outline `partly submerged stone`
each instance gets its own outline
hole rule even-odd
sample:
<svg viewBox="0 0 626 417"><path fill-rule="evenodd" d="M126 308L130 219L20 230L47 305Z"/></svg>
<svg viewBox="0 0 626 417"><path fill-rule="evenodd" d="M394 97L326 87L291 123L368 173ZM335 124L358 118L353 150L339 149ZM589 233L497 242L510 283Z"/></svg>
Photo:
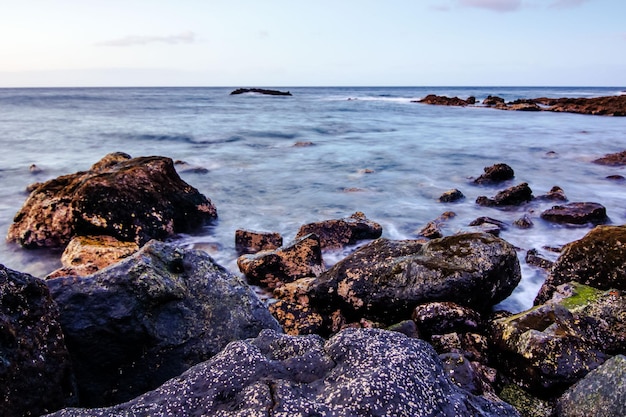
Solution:
<svg viewBox="0 0 626 417"><path fill-rule="evenodd" d="M60 312L60 320L75 370L82 406L103 406L126 401L157 386L216 354L232 341L256 336L262 329L269 328L279 330L279 326L253 291L242 279L228 272L213 261L205 252L182 249L172 245L153 240L132 256L106 269L85 277L63 277L46 281Z"/></svg>
<svg viewBox="0 0 626 417"><path fill-rule="evenodd" d="M593 161L594 163L603 165L614 166L622 166L626 165L626 150L620 152L606 155Z"/></svg>
<svg viewBox="0 0 626 417"><path fill-rule="evenodd" d="M239 416L319 416L354 417L358 416L485 417L515 417L520 416L513 407L501 401L474 395L460 388L448 379L441 362L431 347L421 340L409 338L399 333L375 329L346 329L325 342L318 336L288 336L265 330L255 339L230 343L220 354L206 362L198 365L154 390L126 403L103 409L67 409L51 415L57 417L100 416L123 415L159 417L176 415Z"/></svg>
<svg viewBox="0 0 626 417"><path fill-rule="evenodd" d="M528 202L533 199L532 191L526 182L521 184L508 188L497 193L492 199L485 196L479 196L476 200L477 205L492 207L517 206Z"/></svg>
<svg viewBox="0 0 626 417"><path fill-rule="evenodd" d="M185 182L178 175L170 158L156 156L135 158L123 153L115 153L106 156L88 171L62 176L38 185L32 192L9 228L7 238L29 248L40 247L64 247L73 236L108 235L122 241L131 241L141 245L152 239L164 239L178 233L191 231L215 219L217 215L215 206L196 189Z"/></svg>
<svg viewBox="0 0 626 417"><path fill-rule="evenodd" d="M35 416L77 404L77 394L69 355L58 318L58 310L44 282L28 274L17 272L0 265L0 415L9 417L28 416Z"/></svg>
<svg viewBox="0 0 626 417"><path fill-rule="evenodd" d="M453 189L445 192L438 198L438 201L444 203L455 202L461 200L465 198L464 194L459 190L457 189Z"/></svg>
<svg viewBox="0 0 626 417"><path fill-rule="evenodd" d="M500 163L484 168L484 173L474 180L474 183L479 184L494 184L506 181L514 178L514 170L508 165L504 163Z"/></svg>
<svg viewBox="0 0 626 417"><path fill-rule="evenodd" d="M550 299L557 286L570 281L574 281L605 290L612 288L624 291L626 287L626 225L620 226L598 226L593 229L582 238L566 245L559 256L535 299L535 304L540 304Z"/></svg>
<svg viewBox="0 0 626 417"><path fill-rule="evenodd" d="M567 204L554 206L550 209L546 210L541 213L541 218L551 222L565 224L585 224L590 223L596 225L607 223L608 219L605 207L599 203L589 202L575 202Z"/></svg>
<svg viewBox="0 0 626 417"><path fill-rule="evenodd" d="M415 240L395 241L382 238L362 247L319 276L311 290L312 303L319 308L329 310L339 309L349 320L357 320L363 317L391 324L408 318L416 305L432 301L449 301L479 310L485 310L501 301L511 293L521 279L520 267L515 250L508 242L488 234L470 233L436 239L424 244Z"/></svg>
<svg viewBox="0 0 626 417"><path fill-rule="evenodd" d="M356 243L361 240L370 239L376 239L382 235L382 226L379 224L370 220L361 212L356 212L349 217L341 219L329 220L302 225L296 235L296 239L300 238L312 233L318 235L322 249L326 249L339 248Z"/></svg>

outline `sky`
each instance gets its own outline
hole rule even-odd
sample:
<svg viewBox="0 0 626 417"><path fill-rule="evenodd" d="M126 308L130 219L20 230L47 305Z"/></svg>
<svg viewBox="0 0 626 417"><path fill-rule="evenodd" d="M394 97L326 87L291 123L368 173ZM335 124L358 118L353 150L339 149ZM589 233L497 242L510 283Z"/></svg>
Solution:
<svg viewBox="0 0 626 417"><path fill-rule="evenodd" d="M5 0L0 15L0 87L165 86L212 86L247 87L321 86L626 86L626 0L317 0L313 1L283 0Z"/></svg>

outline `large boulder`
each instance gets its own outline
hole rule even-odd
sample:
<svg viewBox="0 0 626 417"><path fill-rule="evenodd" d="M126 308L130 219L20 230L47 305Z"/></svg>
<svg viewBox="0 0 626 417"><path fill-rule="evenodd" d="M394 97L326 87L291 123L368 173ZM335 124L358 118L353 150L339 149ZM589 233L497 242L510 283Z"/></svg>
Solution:
<svg viewBox="0 0 626 417"><path fill-rule="evenodd" d="M170 158L154 156L134 158L122 153L114 153L106 156L88 171L62 176L36 186L21 209L17 213L9 229L7 238L29 248L40 247L64 247L73 236L108 235L123 241L131 241L142 245L151 239L164 239L178 233L191 231L216 218L217 212L213 204L196 189L185 182L179 177Z"/></svg>
<svg viewBox="0 0 626 417"><path fill-rule="evenodd" d="M110 267L85 277L64 277L48 280L47 284L60 310L60 320L75 369L82 406L103 406L125 401L156 387L194 365L210 358L232 341L257 336L262 329L281 329L255 294L242 279L228 272L218 265L204 252L184 249L157 241L151 241L134 255Z"/></svg>
<svg viewBox="0 0 626 417"><path fill-rule="evenodd" d="M535 300L535 304L542 304L551 298L557 286L570 281L574 281L600 289L605 289L615 288L619 290L626 290L626 225L620 226L597 226L579 240L570 243L564 247L559 257L553 266L546 280L542 286Z"/></svg>
<svg viewBox="0 0 626 417"><path fill-rule="evenodd" d="M449 301L479 310L485 310L507 297L517 285L521 278L519 264L514 247L502 239L483 233L469 233L436 239L424 244L414 240L396 241L381 238L361 248L319 276L311 290L312 303L322 309L340 309L347 318L357 320L364 317L390 324L410 317L412 308L420 304L432 301Z"/></svg>
<svg viewBox="0 0 626 417"><path fill-rule="evenodd" d="M360 240L369 239L376 239L382 235L382 226L379 224L370 220L361 212L356 212L347 218L330 220L302 225L296 235L296 239L301 238L312 233L319 237L322 249L326 249L339 248L356 243Z"/></svg>
<svg viewBox="0 0 626 417"><path fill-rule="evenodd" d="M398 333L374 329L347 329L326 342L318 336L288 336L265 330L256 339L231 343L218 355L206 362L198 365L155 390L124 404L104 409L67 409L51 415L57 417L100 416L123 415L159 417L177 415L236 416L334 416L339 417L374 416L403 416L438 417L519 416L516 410L504 402L470 394L457 386L448 379L436 354L427 343Z"/></svg>
<svg viewBox="0 0 626 417"><path fill-rule="evenodd" d="M58 319L58 311L44 282L30 275L11 270L0 264L0 415L8 417L36 416L76 404L76 390L69 355Z"/></svg>
<svg viewBox="0 0 626 417"><path fill-rule="evenodd" d="M510 378L521 386L542 397L552 397L560 395L567 388L582 378L590 371L598 367L612 355L626 352L626 297L616 290L601 291L575 282L561 285L548 303L518 314L494 320L491 324L492 328L491 340L493 345L492 354L501 369L508 374Z"/></svg>
<svg viewBox="0 0 626 417"><path fill-rule="evenodd" d="M556 408L558 417L607 417L626 416L626 356L618 355L606 361L603 365L591 372L587 376L572 387L558 400Z"/></svg>

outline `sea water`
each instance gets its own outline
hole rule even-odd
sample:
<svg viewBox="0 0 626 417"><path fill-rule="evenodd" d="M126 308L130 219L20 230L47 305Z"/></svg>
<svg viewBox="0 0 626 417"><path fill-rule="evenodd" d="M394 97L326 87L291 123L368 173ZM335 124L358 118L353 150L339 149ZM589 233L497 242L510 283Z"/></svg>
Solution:
<svg viewBox="0 0 626 417"><path fill-rule="evenodd" d="M500 236L517 247L523 274L521 285L501 306L515 312L530 307L546 272L524 262L525 251L534 248L552 261L559 255L543 248L560 246L584 236L593 226L562 226L543 221L538 215L556 203L538 201L507 209L479 207L474 201L481 195L491 197L504 188L527 181L536 196L547 193L555 184L563 188L570 202L591 201L605 205L611 224L626 224L626 184L605 178L616 173L626 176L625 169L592 164L593 159L626 149L626 118L543 112L509 112L479 106L463 107L432 106L414 102L428 94L478 98L478 103L491 94L509 100L540 97L586 97L616 95L624 88L419 87L393 88L293 88L286 88L293 96L229 95L234 88L108 88L0 89L0 234L5 236L13 218L27 197L26 185L87 169L106 154L119 151L135 156L162 155L183 163L176 166L182 178L212 200L218 209L219 221L191 235L181 235L175 239L182 245L207 251L218 262L238 275L234 238L237 228L280 232L287 243L293 239L299 227L305 223L346 217L359 210L383 226L383 236L393 239L416 239L421 228L448 210L457 214L443 224L444 235L464 231L475 218L487 215L510 225ZM10 268L42 277L60 266L60 250L26 250L11 242L0 242L0 263ZM515 171L515 179L496 186L476 186L472 182L488 165L507 162ZM458 203L438 203L439 195L456 187L467 197ZM327 264L332 265L356 247L323 254ZM527 214L535 225L529 229L517 229L511 222Z"/></svg>

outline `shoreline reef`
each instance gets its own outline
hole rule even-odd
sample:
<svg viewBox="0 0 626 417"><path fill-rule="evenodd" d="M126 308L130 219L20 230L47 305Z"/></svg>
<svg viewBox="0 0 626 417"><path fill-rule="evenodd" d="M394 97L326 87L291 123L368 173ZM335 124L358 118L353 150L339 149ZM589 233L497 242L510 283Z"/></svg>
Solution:
<svg viewBox="0 0 626 417"><path fill-rule="evenodd" d="M626 415L626 225L611 225L601 203L570 202L559 187L535 198L529 184L512 185L516 173L504 163L490 166L468 186L506 187L492 197L480 196L475 204L510 210L544 200L557 203L543 220L590 229L584 237L563 247L555 263L529 251L527 261L546 269L548 276L531 309L515 314L493 309L519 285L521 275L517 249L498 234L509 225L488 217L477 218L461 233L445 236L441 227L454 213L448 210L408 241L382 238L382 226L362 213L300 226L293 242L284 243L279 233L238 230L234 237L240 256L237 263L242 277L227 271L204 252L177 246L176 236L217 221L217 210L210 200L180 178L171 159L157 156L136 158L116 152L95 163L89 171L70 174L30 187L31 193L16 216L7 238L27 248L48 247L63 249L62 268L41 279L0 265L0 399L0 415L98 416L119 415L160 416L192 414L238 416L268 413L272 415L343 415L579 416L579 403L584 396L586 415ZM327 250L346 249L359 242L364 243L330 268L323 261ZM464 194L453 189L440 197L441 206L449 209ZM595 163L626 164L621 153L598 159ZM513 227L532 228L532 220L522 217ZM272 296L263 301L255 287Z"/></svg>

